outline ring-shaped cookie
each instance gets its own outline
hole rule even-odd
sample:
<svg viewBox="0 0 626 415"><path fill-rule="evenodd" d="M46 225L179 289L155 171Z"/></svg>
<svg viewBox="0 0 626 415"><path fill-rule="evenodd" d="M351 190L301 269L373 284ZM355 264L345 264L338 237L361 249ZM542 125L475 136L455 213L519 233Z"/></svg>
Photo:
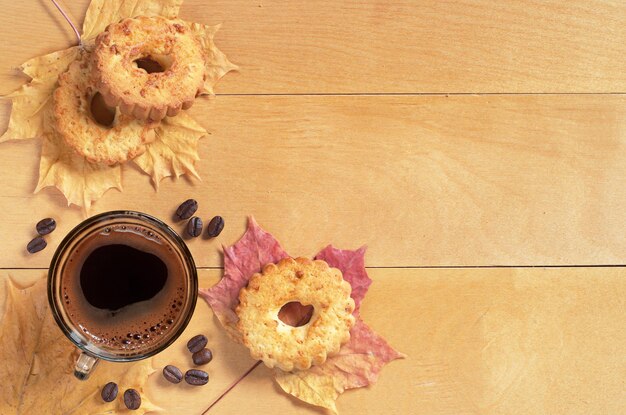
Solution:
<svg viewBox="0 0 626 415"><path fill-rule="evenodd" d="M54 127L68 146L91 162L112 165L124 162L145 152L145 145L155 140L156 136L154 130L156 123L149 123L121 114L116 110L111 126L102 125L95 121L91 111L92 98L98 94L90 77L91 71L89 54L85 53L81 58L70 65L67 71L59 76L58 85L53 94Z"/></svg>
<svg viewBox="0 0 626 415"><path fill-rule="evenodd" d="M119 106L122 113L141 119L159 120L166 116L175 116L180 110L190 108L206 76L205 58L200 42L184 21L177 19L168 19L158 16L153 17L139 16L134 18L126 18L117 23L109 25L96 39L94 53L94 73L98 88L109 106ZM137 63L146 59L161 66L162 71L150 72L140 67Z"/></svg>
<svg viewBox="0 0 626 415"><path fill-rule="evenodd" d="M261 360L269 367L277 367L285 371L300 370L324 363L328 357L337 353L342 345L350 339L350 332L355 320L353 314L355 304L351 296L351 285L343 279L341 272L337 269L329 267L326 262L319 260L314 261L304 258L286 258L275 264L267 264L260 273L254 274L246 287L241 290L239 296L240 303L235 310L239 318L237 328L242 334L243 342L249 349L253 358ZM281 321L278 315L280 310L285 304L297 301L304 305L312 305L314 310L309 322L299 327L290 326Z"/></svg>

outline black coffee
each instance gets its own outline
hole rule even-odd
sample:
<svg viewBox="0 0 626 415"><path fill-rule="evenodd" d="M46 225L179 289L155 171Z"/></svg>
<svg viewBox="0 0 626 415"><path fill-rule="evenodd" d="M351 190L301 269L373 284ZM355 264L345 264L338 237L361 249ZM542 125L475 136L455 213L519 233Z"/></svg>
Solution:
<svg viewBox="0 0 626 415"><path fill-rule="evenodd" d="M71 321L94 343L129 355L143 353L160 344L171 335L180 322L185 300L186 284L184 265L172 247L153 231L140 226L117 225L105 228L85 238L72 253L62 274L61 287L67 312Z"/></svg>
<svg viewBox="0 0 626 415"><path fill-rule="evenodd" d="M159 293L164 287L168 277L167 264L157 256L128 245L115 244L98 247L88 255L80 271L80 280L81 288L87 302L96 308L110 310L117 310L134 303L149 300Z"/></svg>

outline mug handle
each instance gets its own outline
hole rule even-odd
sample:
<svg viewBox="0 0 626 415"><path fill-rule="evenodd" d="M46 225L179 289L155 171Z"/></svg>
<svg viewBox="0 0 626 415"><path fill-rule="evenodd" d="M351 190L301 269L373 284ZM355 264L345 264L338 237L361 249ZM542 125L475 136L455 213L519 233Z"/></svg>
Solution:
<svg viewBox="0 0 626 415"><path fill-rule="evenodd" d="M81 380L87 380L91 373L98 363L99 359L88 354L82 351L77 360L75 365L74 372L75 377Z"/></svg>

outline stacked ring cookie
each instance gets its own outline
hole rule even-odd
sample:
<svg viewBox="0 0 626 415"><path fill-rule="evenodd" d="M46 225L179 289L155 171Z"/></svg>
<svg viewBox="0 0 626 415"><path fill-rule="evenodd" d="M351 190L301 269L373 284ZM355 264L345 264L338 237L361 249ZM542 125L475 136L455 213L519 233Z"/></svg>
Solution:
<svg viewBox="0 0 626 415"><path fill-rule="evenodd" d="M123 162L142 154L145 150L145 145L155 140L154 123L147 123L119 113L111 107L112 123L108 126L97 123L92 114L92 100L98 99L98 94L90 77L91 73L90 58L86 52L80 59L72 63L66 72L59 76L58 85L53 95L53 104L54 122L56 130L68 145L77 153L92 162L110 165Z"/></svg>
<svg viewBox="0 0 626 415"><path fill-rule="evenodd" d="M159 16L153 17L140 16L133 18L127 18L109 26L97 37L93 56L94 62L94 74L98 88L109 106L119 106L121 112L139 119L159 120L167 116L175 116L180 110L190 108L206 77L205 58L199 41L184 21L176 19L167 19ZM155 71L143 69L137 64L143 60L148 60L153 66L160 67Z"/></svg>
<svg viewBox="0 0 626 415"><path fill-rule="evenodd" d="M246 287L241 290L239 296L240 303L235 310L239 319L237 326L243 337L243 343L249 348L253 358L262 360L268 367L277 367L286 371L297 369L303 370L324 363L327 357L337 353L342 345L350 339L350 331L355 321L353 314L355 305L351 296L351 285L344 280L340 271L334 268L330 268L326 262L319 260L314 261L304 258L288 258L282 260L277 264L267 264L260 273L254 274ZM277 317L283 305L295 301L314 307L313 315L308 323L302 326L294 327L286 324Z"/></svg>

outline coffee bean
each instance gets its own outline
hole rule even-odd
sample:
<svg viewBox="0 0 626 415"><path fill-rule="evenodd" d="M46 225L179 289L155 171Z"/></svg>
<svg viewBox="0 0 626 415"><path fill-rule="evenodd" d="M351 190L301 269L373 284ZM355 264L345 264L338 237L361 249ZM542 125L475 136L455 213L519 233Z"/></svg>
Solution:
<svg viewBox="0 0 626 415"><path fill-rule="evenodd" d="M127 389L124 393L124 402L127 408L131 410L135 410L139 408L141 405L141 398L138 392L134 389Z"/></svg>
<svg viewBox="0 0 626 415"><path fill-rule="evenodd" d="M208 363L212 360L212 353L209 349L205 348L197 352L192 354L192 359L195 365L204 365Z"/></svg>
<svg viewBox="0 0 626 415"><path fill-rule="evenodd" d="M207 372L200 370L192 369L185 372L185 380L189 385L199 386L204 385L208 383L209 377Z"/></svg>
<svg viewBox="0 0 626 415"><path fill-rule="evenodd" d="M182 372L176 367L172 365L167 365L163 370L163 375L165 379L172 383L177 384L181 382L183 377Z"/></svg>
<svg viewBox="0 0 626 415"><path fill-rule="evenodd" d="M220 216L216 216L211 219L207 228L208 232L209 237L217 237L222 231L224 227L224 219Z"/></svg>
<svg viewBox="0 0 626 415"><path fill-rule="evenodd" d="M36 225L36 229L38 234L40 235L44 235L49 234L55 230L56 228L56 221L52 218L46 218L39 221Z"/></svg>
<svg viewBox="0 0 626 415"><path fill-rule="evenodd" d="M117 384L113 382L108 382L103 388L101 392L101 396L104 402L111 402L116 399L116 398L118 394L118 386Z"/></svg>
<svg viewBox="0 0 626 415"><path fill-rule="evenodd" d="M47 243L40 235L29 242L27 246L27 251L32 254L38 252L42 250L47 246Z"/></svg>
<svg viewBox="0 0 626 415"><path fill-rule="evenodd" d="M203 226L202 220L198 217L193 216L189 221L187 227L187 232L190 236L194 237L198 237L201 234Z"/></svg>
<svg viewBox="0 0 626 415"><path fill-rule="evenodd" d="M195 336L188 341L187 346L188 350L192 353L195 353L204 349L208 342L208 339L203 335L200 334Z"/></svg>
<svg viewBox="0 0 626 415"><path fill-rule="evenodd" d="M176 211L176 216L181 220L185 220L190 218L196 211L198 207L197 201L193 199L188 199L180 205Z"/></svg>

